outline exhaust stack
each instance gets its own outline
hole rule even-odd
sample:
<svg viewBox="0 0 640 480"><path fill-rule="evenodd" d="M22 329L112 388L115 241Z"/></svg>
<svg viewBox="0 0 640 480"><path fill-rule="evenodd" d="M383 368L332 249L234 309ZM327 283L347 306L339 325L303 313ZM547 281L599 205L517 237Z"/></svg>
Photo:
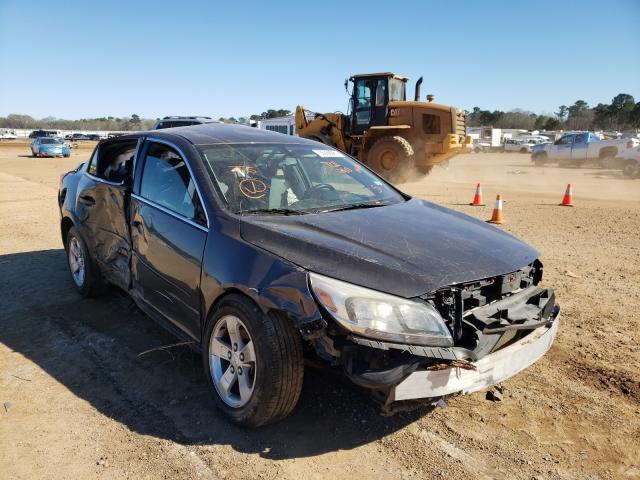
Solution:
<svg viewBox="0 0 640 480"><path fill-rule="evenodd" d="M419 101L420 99L420 91L421 85L423 81L423 77L421 77L417 80L415 88L415 101Z"/></svg>

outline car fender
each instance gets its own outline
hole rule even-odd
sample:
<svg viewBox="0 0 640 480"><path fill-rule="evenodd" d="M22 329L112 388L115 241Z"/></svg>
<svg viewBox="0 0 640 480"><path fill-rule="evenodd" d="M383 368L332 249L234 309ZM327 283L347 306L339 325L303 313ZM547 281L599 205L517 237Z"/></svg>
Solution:
<svg viewBox="0 0 640 480"><path fill-rule="evenodd" d="M307 271L269 252L247 243L237 236L229 236L210 230L203 260L201 286L203 311L202 316L202 332L206 326L206 322L221 299L229 293L238 292L252 299L263 312L277 311L286 316L298 328L304 333L313 331L326 325L310 290ZM219 252L225 252L223 257Z"/></svg>

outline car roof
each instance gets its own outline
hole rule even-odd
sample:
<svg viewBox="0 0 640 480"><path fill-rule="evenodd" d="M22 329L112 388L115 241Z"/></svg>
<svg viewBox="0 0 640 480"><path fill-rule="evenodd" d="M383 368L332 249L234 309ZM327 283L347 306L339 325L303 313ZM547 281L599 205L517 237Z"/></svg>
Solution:
<svg viewBox="0 0 640 480"><path fill-rule="evenodd" d="M158 130L152 130L145 135L159 137L176 135L182 137L188 141L195 145L223 144L228 143L273 143L302 144L319 146L318 142L306 139L296 136L287 135L277 132L265 130L253 127L220 123L208 123L185 127L180 127Z"/></svg>

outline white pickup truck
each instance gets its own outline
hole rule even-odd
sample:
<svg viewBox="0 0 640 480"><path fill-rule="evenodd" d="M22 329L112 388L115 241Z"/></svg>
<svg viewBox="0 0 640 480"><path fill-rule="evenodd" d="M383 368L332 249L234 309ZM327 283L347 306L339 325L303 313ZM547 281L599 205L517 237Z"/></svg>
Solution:
<svg viewBox="0 0 640 480"><path fill-rule="evenodd" d="M589 132L572 132L564 135L553 143L535 145L532 149L532 160L536 166L541 166L547 163L557 163L562 166L574 165L580 166L589 161L596 161L602 166L613 167L618 160L622 158L624 151L629 148L633 148L637 141L636 139L624 139L602 140L596 134Z"/></svg>

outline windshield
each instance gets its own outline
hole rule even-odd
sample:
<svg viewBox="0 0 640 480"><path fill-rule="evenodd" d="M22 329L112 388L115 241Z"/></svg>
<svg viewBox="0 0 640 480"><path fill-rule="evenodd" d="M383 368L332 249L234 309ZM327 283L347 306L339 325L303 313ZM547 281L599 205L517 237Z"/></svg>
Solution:
<svg viewBox="0 0 640 480"><path fill-rule="evenodd" d="M348 208L362 208L392 204L405 201L400 194L361 165L341 152L325 145L277 144L228 144L222 145L200 146L210 173L232 211L236 213L245 213L271 211L275 213L313 213Z"/></svg>
<svg viewBox="0 0 640 480"><path fill-rule="evenodd" d="M54 138L42 138L41 141L42 144L57 144L60 142L56 139Z"/></svg>

